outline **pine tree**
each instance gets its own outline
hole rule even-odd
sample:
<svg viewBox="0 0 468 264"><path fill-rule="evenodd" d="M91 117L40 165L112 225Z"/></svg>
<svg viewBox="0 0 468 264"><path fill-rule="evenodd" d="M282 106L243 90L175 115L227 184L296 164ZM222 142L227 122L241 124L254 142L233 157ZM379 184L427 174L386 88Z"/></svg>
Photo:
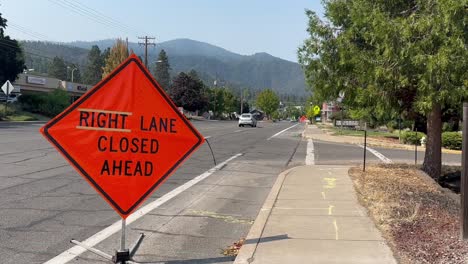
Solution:
<svg viewBox="0 0 468 264"><path fill-rule="evenodd" d="M49 75L58 79L63 80L68 80L68 77L67 66L62 58L56 56L49 65L48 72Z"/></svg>
<svg viewBox="0 0 468 264"><path fill-rule="evenodd" d="M13 81L17 78L18 74L22 72L25 67L24 62L24 58L22 50L19 45L17 41L12 39L8 36L4 35L4 30L7 25L7 20L2 17L0 12L0 86L7 80Z"/></svg>
<svg viewBox="0 0 468 264"><path fill-rule="evenodd" d="M84 73L83 79L84 83L94 85L98 83L101 80L103 72L104 60L103 55L97 45L93 45L88 55L88 63Z"/></svg>
<svg viewBox="0 0 468 264"><path fill-rule="evenodd" d="M170 86L170 75L169 71L171 70L167 55L165 51L161 50L159 54L158 59L156 63L156 67L155 69L154 76L157 82L161 85L164 90L168 91L168 90Z"/></svg>
<svg viewBox="0 0 468 264"><path fill-rule="evenodd" d="M121 39L117 39L115 44L111 49L109 55L106 59L105 61L105 65L103 68L103 72L102 76L103 78L107 76L109 74L118 66L124 61L128 58L129 54L128 49L126 42Z"/></svg>

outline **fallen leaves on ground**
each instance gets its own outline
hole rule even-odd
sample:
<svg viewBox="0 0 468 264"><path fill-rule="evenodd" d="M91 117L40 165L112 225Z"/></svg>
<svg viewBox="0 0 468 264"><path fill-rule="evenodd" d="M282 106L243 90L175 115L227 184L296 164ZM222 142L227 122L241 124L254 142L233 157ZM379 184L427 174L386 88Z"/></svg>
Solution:
<svg viewBox="0 0 468 264"><path fill-rule="evenodd" d="M234 258L238 254L240 249L245 242L245 238L243 238L238 241L233 243L232 245L227 248L223 250L223 255L228 256L234 256Z"/></svg>
<svg viewBox="0 0 468 264"><path fill-rule="evenodd" d="M460 240L460 205L447 190L442 189L439 185L415 166L398 164L384 164L367 167L364 174L360 168L350 168L350 174L353 180L360 201L369 211L376 224L382 231L401 264L419 263L444 264L468 263L468 242Z"/></svg>

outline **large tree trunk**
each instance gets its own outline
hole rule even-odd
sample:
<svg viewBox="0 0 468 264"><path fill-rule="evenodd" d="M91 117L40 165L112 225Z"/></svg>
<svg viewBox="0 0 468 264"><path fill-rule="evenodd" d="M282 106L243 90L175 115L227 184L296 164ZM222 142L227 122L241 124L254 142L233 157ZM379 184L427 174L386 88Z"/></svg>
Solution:
<svg viewBox="0 0 468 264"><path fill-rule="evenodd" d="M441 175L441 148L442 144L441 136L442 130L441 109L441 105L438 103L434 103L432 110L429 114L427 120L427 135L425 156L423 166L423 170L434 179L438 179Z"/></svg>

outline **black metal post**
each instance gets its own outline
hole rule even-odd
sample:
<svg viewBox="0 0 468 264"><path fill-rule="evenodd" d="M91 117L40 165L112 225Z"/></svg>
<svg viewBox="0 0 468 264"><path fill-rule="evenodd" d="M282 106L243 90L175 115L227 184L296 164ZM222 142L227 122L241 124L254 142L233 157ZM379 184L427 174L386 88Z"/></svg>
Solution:
<svg viewBox="0 0 468 264"><path fill-rule="evenodd" d="M5 100L5 110L4 108L5 114L5 118L7 115L7 108L9 93L9 83L7 80L7 88Z"/></svg>
<svg viewBox="0 0 468 264"><path fill-rule="evenodd" d="M401 114L400 112L400 117L398 119L399 133L399 142L401 145Z"/></svg>
<svg viewBox="0 0 468 264"><path fill-rule="evenodd" d="M367 143L367 130L364 130L364 151L363 156L364 154L363 158L364 156L363 168L363 172L365 172L366 166L366 159Z"/></svg>
<svg viewBox="0 0 468 264"><path fill-rule="evenodd" d="M205 142L207 143L212 155L214 164L215 164L216 167L217 164L216 159L213 152L212 148L207 138L205 138Z"/></svg>
<svg viewBox="0 0 468 264"><path fill-rule="evenodd" d="M462 166L461 185L460 189L461 193L461 223L462 239L468 239L468 206L467 208L468 202L468 183L467 179L468 175L468 102L463 103L463 121L462 125L463 127L462 138L463 136L462 145Z"/></svg>
<svg viewBox="0 0 468 264"><path fill-rule="evenodd" d="M341 106L341 121L340 134L342 134L343 128L343 106Z"/></svg>
<svg viewBox="0 0 468 264"><path fill-rule="evenodd" d="M416 125L415 126L415 131L416 135L415 136L416 140L415 145L415 165L417 165L417 154L418 138L418 131Z"/></svg>

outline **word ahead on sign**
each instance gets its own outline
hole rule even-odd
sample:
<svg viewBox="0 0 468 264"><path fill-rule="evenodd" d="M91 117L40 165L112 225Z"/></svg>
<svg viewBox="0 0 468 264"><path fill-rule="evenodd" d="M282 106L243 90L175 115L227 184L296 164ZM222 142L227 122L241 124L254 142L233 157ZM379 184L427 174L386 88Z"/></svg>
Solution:
<svg viewBox="0 0 468 264"><path fill-rule="evenodd" d="M181 163L203 143L204 139L178 109L144 67L135 55L131 56L108 76L63 112L41 128L41 132L78 171L112 206L124 219L134 210L161 184L169 177Z"/></svg>

